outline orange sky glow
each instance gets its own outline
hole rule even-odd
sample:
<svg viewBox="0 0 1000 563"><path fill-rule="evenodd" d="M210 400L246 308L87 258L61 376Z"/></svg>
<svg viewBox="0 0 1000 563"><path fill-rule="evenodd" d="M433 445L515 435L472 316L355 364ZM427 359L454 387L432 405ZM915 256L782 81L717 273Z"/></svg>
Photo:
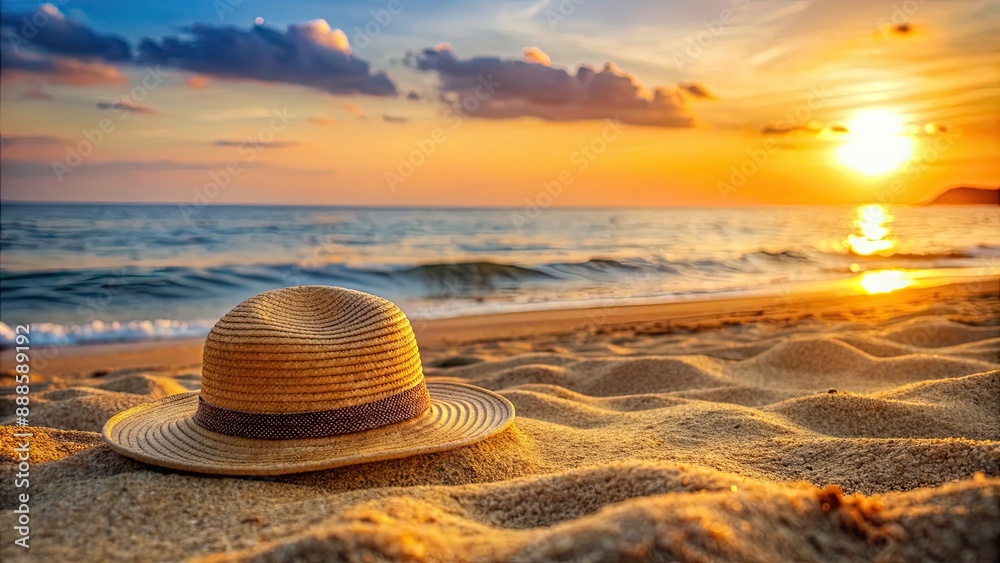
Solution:
<svg viewBox="0 0 1000 563"><path fill-rule="evenodd" d="M4 53L1 120L3 198L10 200L372 205L541 206L732 206L780 204L919 203L954 185L997 186L1000 182L1000 89L996 77L1000 54L989 46L1000 17L996 2L849 2L725 0L690 7L625 10L611 19L600 7L581 4L573 14L561 15L556 2L498 4L486 19L458 13L423 28L418 8L402 8L375 38L356 34L373 15L301 6L283 13L262 13L262 25L253 23L259 6L228 14L224 23L247 33L257 24L299 39L306 45L371 65L365 80L391 81L392 93L346 90L309 77L229 72L222 54L217 66L199 73L173 59L155 72L136 55L128 59L55 52L40 41ZM142 36L168 35L170 31L107 18L95 8L49 14L138 46ZM492 92L452 69L494 65L503 81ZM608 80L619 79L628 92L584 86L583 63ZM476 33L481 24L495 33Z"/></svg>

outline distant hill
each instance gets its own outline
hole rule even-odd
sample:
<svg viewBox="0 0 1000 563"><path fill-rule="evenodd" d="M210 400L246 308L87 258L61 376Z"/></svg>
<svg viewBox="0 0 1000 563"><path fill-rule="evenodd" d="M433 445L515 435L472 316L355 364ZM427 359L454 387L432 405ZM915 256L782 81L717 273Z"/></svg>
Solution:
<svg viewBox="0 0 1000 563"><path fill-rule="evenodd" d="M927 205L1000 205L1000 189L977 188L967 187L955 187L947 190L939 195L934 199L927 203Z"/></svg>

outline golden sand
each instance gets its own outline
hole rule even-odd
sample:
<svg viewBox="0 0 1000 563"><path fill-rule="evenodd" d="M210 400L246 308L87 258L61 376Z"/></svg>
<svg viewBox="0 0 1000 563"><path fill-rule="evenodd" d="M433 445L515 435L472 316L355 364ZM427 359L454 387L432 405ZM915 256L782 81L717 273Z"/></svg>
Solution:
<svg viewBox="0 0 1000 563"><path fill-rule="evenodd" d="M141 402L199 387L198 366L118 369L114 354L99 359L112 370L95 377L52 373L32 395L33 443L31 552L6 542L0 549L3 560L244 560L615 561L619 560L756 561L995 561L1000 555L1000 304L996 293L936 289L931 300L926 292L808 307L770 307L765 314L720 313L695 320L647 320L543 334L464 342L439 336L422 345L427 376L468 382L500 392L516 405L516 426L482 443L448 452L306 474L266 478L207 477L148 467L110 452L97 433L109 415ZM8 522L15 504L12 487L4 487L0 499ZM13 473L9 448L0 453L3 472ZM12 427L2 427L5 445L12 441ZM10 405L12 388L4 388L1 400Z"/></svg>

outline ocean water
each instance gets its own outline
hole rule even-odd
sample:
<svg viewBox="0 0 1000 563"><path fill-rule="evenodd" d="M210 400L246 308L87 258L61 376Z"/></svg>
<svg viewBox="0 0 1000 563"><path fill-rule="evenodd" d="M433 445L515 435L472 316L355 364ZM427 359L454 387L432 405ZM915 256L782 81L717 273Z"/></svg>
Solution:
<svg viewBox="0 0 1000 563"><path fill-rule="evenodd" d="M49 204L3 204L0 215L0 345L9 344L15 324L32 323L33 343L69 344L203 336L217 319L241 300L257 292L290 285L327 284L360 289L392 299L413 319L613 302L695 299L797 283L851 277L867 271L884 270L995 267L1000 259L1000 209L993 207L920 207L916 206L608 209L547 209L530 218L517 209L434 209L307 207L206 206L193 212L173 205Z"/></svg>

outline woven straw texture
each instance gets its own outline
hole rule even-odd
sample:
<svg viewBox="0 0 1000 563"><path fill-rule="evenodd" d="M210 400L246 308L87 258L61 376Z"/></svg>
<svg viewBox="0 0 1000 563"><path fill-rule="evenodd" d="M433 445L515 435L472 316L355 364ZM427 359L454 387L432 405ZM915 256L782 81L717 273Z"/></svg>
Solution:
<svg viewBox="0 0 1000 563"><path fill-rule="evenodd" d="M312 412L366 403L405 391L422 384L423 378L417 345L406 316L390 301L362 292L323 286L303 286L270 291L253 296L237 306L217 322L206 339L203 358L203 377L202 398L215 406L250 412Z"/></svg>
<svg viewBox="0 0 1000 563"><path fill-rule="evenodd" d="M477 442L505 429L514 419L513 405L503 397L476 387L457 383L424 381L416 342L406 316L391 302L362 292L326 286L304 286L266 292L246 300L224 316L206 338L201 391L171 396L118 413L103 426L104 438L115 451L141 461L170 468L214 474L261 475L303 472L446 450ZM313 414L328 411L359 413L368 419L334 426L374 428L322 437L296 438L317 435L297 426L284 432L268 430L247 437L214 431L195 421L200 399L206 421L206 402L216 416L266 420L319 420ZM408 405L412 410L402 418L384 410ZM413 401L401 401L402 397L418 397L430 406L412 409Z"/></svg>

